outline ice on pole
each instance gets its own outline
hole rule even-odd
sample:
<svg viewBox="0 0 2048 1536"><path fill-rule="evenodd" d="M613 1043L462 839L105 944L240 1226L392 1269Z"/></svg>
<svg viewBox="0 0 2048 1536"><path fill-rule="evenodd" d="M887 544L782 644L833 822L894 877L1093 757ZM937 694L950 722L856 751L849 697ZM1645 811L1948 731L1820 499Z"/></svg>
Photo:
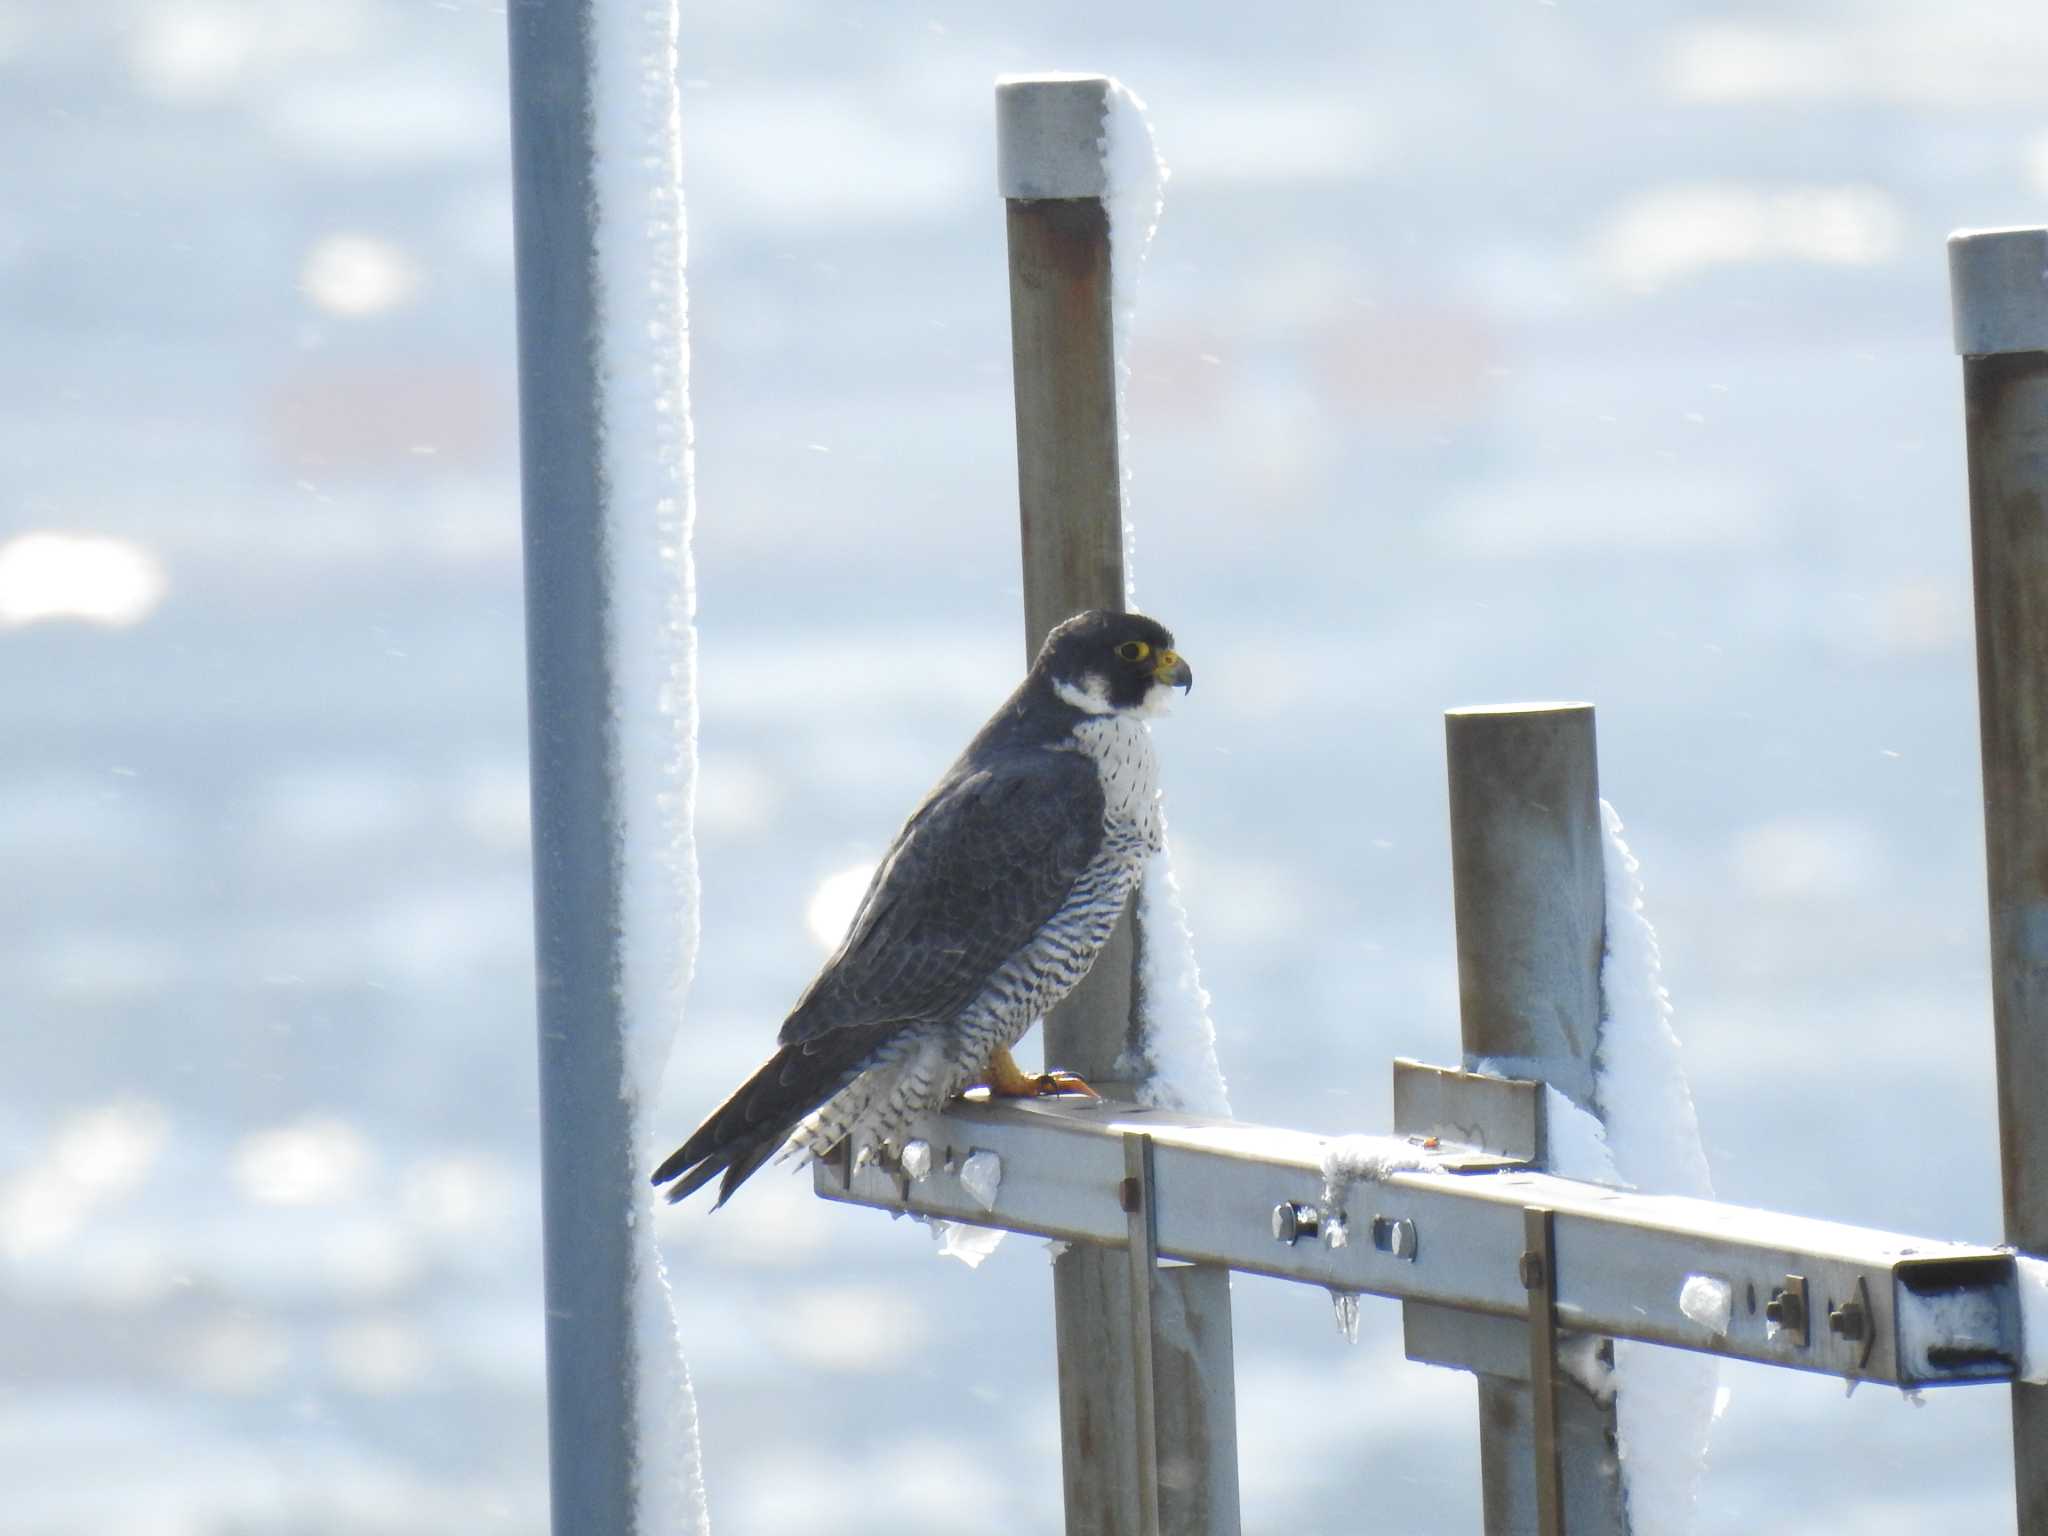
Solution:
<svg viewBox="0 0 2048 1536"><path fill-rule="evenodd" d="M1665 988L1655 931L1645 916L1639 864L1622 838L1623 824L1611 805L1603 800L1606 945L1601 974L1602 1010L1595 1088L1606 1150L1618 1177L1646 1192L1712 1199L1711 1180ZM1711 1426L1720 1409L1719 1361L1710 1355L1617 1340L1613 1378L1620 1460L1632 1536L1678 1536L1691 1530ZM1726 1326L1727 1285L1710 1276L1691 1276L1684 1285L1695 1303L1685 1311L1705 1327Z"/></svg>
<svg viewBox="0 0 2048 1536"><path fill-rule="evenodd" d="M1173 869L1170 843L1148 862L1137 899L1140 942L1137 1007L1145 1060L1130 1065L1144 1104L1225 1117L1231 1110L1216 1050L1209 995L1201 983L1191 929ZM1137 607L1126 400L1138 289L1146 254L1163 206L1163 188L1170 173L1156 146L1143 101L1113 77L1107 85L1101 146L1111 254L1111 285L1126 602Z"/></svg>
<svg viewBox="0 0 2048 1536"><path fill-rule="evenodd" d="M695 596L691 537L695 511L685 271L686 241L677 50L678 6L668 4L591 6L600 402L609 609L606 634L621 862L621 990L626 1100L636 1149L650 1147L643 1116L656 1097L693 973L699 933L699 877L693 829L697 734ZM627 1220L634 1232L633 1330L638 1418L634 1490L637 1536L708 1531L695 1400L655 1235L654 1190L639 1176Z"/></svg>

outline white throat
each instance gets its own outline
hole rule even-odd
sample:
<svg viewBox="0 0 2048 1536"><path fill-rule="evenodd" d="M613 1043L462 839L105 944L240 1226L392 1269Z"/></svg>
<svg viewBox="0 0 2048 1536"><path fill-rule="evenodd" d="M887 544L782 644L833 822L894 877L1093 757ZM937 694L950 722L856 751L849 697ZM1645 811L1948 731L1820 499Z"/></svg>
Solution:
<svg viewBox="0 0 2048 1536"><path fill-rule="evenodd" d="M1072 730L1078 748L1095 762L1105 795L1105 818L1112 824L1135 824L1142 829L1147 842L1156 847L1158 840L1158 767L1149 726L1132 711L1082 720Z"/></svg>

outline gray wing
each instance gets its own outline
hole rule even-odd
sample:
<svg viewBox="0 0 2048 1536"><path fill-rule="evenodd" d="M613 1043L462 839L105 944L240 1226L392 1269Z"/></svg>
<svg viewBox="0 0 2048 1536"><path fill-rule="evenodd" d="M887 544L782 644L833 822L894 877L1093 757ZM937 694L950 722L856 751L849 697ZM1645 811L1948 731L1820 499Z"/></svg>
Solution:
<svg viewBox="0 0 2048 1536"><path fill-rule="evenodd" d="M911 819L885 857L842 945L797 1004L778 1037L783 1046L802 1044L809 1055L832 1031L950 1020L973 1000L994 971L1027 943L1059 909L1102 844L1104 799L1092 761L1076 752L1035 749L1008 753L990 765L950 777Z"/></svg>
<svg viewBox="0 0 2048 1536"><path fill-rule="evenodd" d="M1104 799L1094 764L1077 753L1026 748L948 777L911 819L887 854L842 944L800 1000L780 1032L778 1049L652 1176L674 1202L722 1174L719 1204L772 1154L798 1122L858 1073L882 1044L907 1026L950 1020L978 995L990 976L1059 910L1102 843Z"/></svg>

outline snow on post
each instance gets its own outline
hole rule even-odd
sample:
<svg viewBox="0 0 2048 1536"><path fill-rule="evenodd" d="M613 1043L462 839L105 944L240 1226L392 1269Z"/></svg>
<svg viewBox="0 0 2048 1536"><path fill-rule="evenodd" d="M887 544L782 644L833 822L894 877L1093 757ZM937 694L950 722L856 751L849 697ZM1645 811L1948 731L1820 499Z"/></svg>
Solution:
<svg viewBox="0 0 2048 1536"><path fill-rule="evenodd" d="M588 33L595 310L593 332L603 495L601 536L606 595L604 675L610 687L607 763L612 783L618 896L617 983L623 1047L621 1092L636 1160L630 1207L620 1213L632 1237L631 1330L636 1415L632 1447L635 1536L708 1532L694 1397L656 1239L645 1111L654 1102L676 1033L697 950L699 879L692 825L696 776L696 686L693 447L688 396L688 344L676 3L629 5L590 0Z"/></svg>
<svg viewBox="0 0 2048 1536"><path fill-rule="evenodd" d="M1639 864L1622 838L1623 823L1608 801L1599 802L1604 835L1606 943L1601 975L1602 1017L1595 1092L1612 1174L1647 1192L1712 1199L1711 1180L1665 988L1655 931L1644 915ZM1720 1409L1719 1362L1713 1356L1624 1340L1616 1342L1613 1380L1619 1449L1632 1536L1677 1536L1691 1529L1711 1426ZM1727 1327L1728 1286L1713 1276L1690 1276L1680 1299L1688 1315L1711 1329ZM1602 1173L1555 1166L1552 1171L1598 1180Z"/></svg>
<svg viewBox="0 0 2048 1536"><path fill-rule="evenodd" d="M1169 844L1151 859L1143 875L1137 906L1140 947L1137 1006L1145 1060L1132 1065L1133 1076L1142 1071L1138 1098L1149 1105L1219 1116L1231 1114L1217 1052L1208 991L1201 984L1192 933L1173 868ZM1111 286L1126 603L1136 608L1134 525L1130 513L1130 470L1126 405L1138 287L1143 264L1163 206L1163 188L1171 172L1158 152L1143 101L1114 78L1107 81L1101 150L1111 249Z"/></svg>

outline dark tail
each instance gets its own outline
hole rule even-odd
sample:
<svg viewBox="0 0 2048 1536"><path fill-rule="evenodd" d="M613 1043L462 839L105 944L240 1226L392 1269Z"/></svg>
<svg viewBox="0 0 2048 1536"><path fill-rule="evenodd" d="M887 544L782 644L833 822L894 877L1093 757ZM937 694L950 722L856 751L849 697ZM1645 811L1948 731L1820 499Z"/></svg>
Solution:
<svg viewBox="0 0 2048 1536"><path fill-rule="evenodd" d="M825 1037L784 1045L689 1136L685 1143L655 1170L650 1181L658 1186L680 1179L666 1194L671 1203L680 1201L723 1173L715 1210L778 1149L804 1118L858 1074L859 1065L833 1058L856 1054L845 1049L855 1041Z"/></svg>

